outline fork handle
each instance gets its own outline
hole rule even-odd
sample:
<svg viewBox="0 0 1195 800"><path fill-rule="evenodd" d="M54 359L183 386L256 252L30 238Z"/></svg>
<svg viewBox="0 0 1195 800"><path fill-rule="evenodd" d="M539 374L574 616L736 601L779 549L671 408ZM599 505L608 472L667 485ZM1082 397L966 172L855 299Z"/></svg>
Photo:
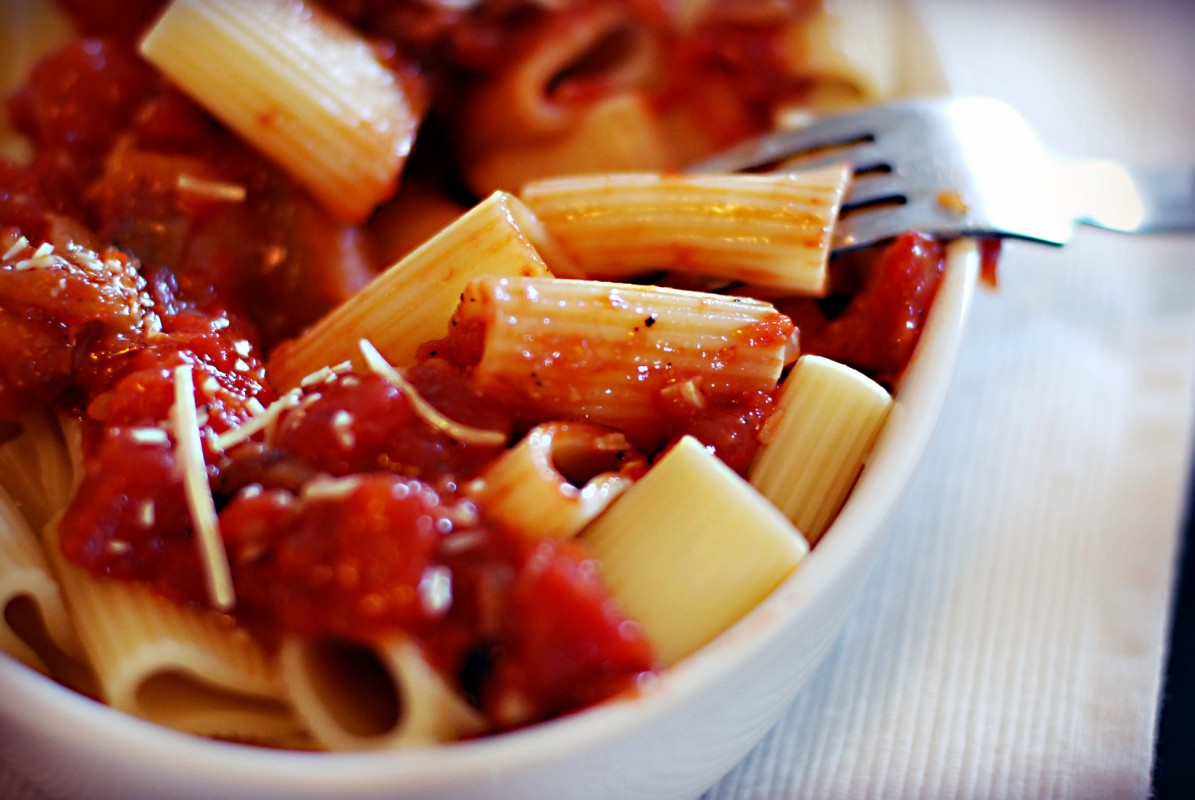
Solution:
<svg viewBox="0 0 1195 800"><path fill-rule="evenodd" d="M1112 230L1134 233L1195 233L1195 166L1175 167L1149 167L1127 166L1113 161L1074 161L1069 167L1074 171L1070 184L1079 213L1075 217L1078 222Z"/></svg>

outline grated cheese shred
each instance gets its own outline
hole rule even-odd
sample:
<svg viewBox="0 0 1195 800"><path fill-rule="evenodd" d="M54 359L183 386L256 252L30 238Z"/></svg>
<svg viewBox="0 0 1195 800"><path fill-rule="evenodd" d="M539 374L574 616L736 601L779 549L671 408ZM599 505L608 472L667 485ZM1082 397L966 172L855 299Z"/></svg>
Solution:
<svg viewBox="0 0 1195 800"><path fill-rule="evenodd" d="M235 597L229 561L219 529L218 519L207 476L201 441L201 434L196 413L193 376L190 365L182 365L174 369L174 403L170 414L176 445L176 455L182 468L185 493L195 532L201 562L211 606L219 611L228 612L235 606Z"/></svg>
<svg viewBox="0 0 1195 800"><path fill-rule="evenodd" d="M336 501L345 499L362 486L362 478L353 475L339 477L331 476L319 476L306 483L301 490L301 500L331 500Z"/></svg>
<svg viewBox="0 0 1195 800"><path fill-rule="evenodd" d="M361 339L358 344L369 368L375 373L389 381L405 394L414 411L425 423L451 438L469 444L484 446L499 446L506 443L507 435L499 431L475 428L453 420L443 414L424 398L418 392L377 350L367 339Z"/></svg>
<svg viewBox="0 0 1195 800"><path fill-rule="evenodd" d="M169 444L169 437L166 431L155 427L139 427L131 430L131 435L134 441L143 444Z"/></svg>
<svg viewBox="0 0 1195 800"><path fill-rule="evenodd" d="M22 234L0 258L0 260L10 260L29 246L28 240Z"/></svg>
<svg viewBox="0 0 1195 800"><path fill-rule="evenodd" d="M177 179L177 188L181 191L186 192L216 200L236 203L243 202L248 195L245 186L239 184L202 178L184 173L179 175Z"/></svg>
<svg viewBox="0 0 1195 800"><path fill-rule="evenodd" d="M285 394L274 401L267 407L262 408L260 402L255 401L259 410L251 417L242 424L215 437L213 441L213 446L223 452L249 439L254 435L268 428L279 416L282 412L297 405L301 397L301 390L295 389Z"/></svg>

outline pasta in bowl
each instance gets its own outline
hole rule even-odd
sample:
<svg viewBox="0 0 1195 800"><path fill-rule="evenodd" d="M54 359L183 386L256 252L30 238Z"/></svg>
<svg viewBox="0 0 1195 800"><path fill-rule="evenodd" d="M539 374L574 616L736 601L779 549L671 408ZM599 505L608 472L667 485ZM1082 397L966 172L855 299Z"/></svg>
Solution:
<svg viewBox="0 0 1195 800"><path fill-rule="evenodd" d="M942 399L979 253L973 244L944 245L911 233L880 252L829 259L829 233L849 177L844 169L782 175L690 176L674 172L684 161L785 116L869 96L873 77L809 46L830 18L821 9L767 9L764 4L575 3L229 4L213 0L121 4L114 18L68 3L85 38L69 42L37 65L8 108L32 155L5 168L12 201L3 208L4 324L29 345L4 363L6 628L1 677L28 701L3 713L3 753L53 792L76 797L97 784L120 796L539 795L688 795L710 784L763 733L824 653L869 565L880 524L922 448ZM788 80L747 85L739 46L774 44ZM670 80L685 67L703 81ZM700 115L713 102L720 125Z"/></svg>

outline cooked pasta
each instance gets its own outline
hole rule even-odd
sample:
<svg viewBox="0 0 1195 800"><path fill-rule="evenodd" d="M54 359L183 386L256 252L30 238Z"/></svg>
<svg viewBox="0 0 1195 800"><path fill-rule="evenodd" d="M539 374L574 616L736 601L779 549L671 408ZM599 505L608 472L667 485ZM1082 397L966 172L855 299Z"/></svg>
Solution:
<svg viewBox="0 0 1195 800"><path fill-rule="evenodd" d="M806 113L830 113L866 102L872 102L895 94L897 77L895 41L892 34L894 7L884 3L862 2L858 0L839 0L816 7L800 24L790 25L783 45L788 52L792 71L810 76L815 86L806 106Z"/></svg>
<svg viewBox="0 0 1195 800"><path fill-rule="evenodd" d="M0 28L0 50L6 54L0 65L0 93L7 94L20 85L25 77L24 70L32 63L55 47L68 34L70 22L60 10L43 0L10 0L8 7L17 10L15 16ZM7 157L17 161L27 161L31 156L27 142L23 141L13 132L7 115L0 112L0 157Z"/></svg>
<svg viewBox="0 0 1195 800"><path fill-rule="evenodd" d="M823 295L826 290L831 234L851 172L845 164L815 171L765 175L703 175L615 174L547 179L524 186L521 196L588 277L623 280L665 270L710 276L789 294Z"/></svg>
<svg viewBox="0 0 1195 800"><path fill-rule="evenodd" d="M392 365L403 366L412 362L421 343L443 335L456 308L460 293L469 281L479 276L540 276L550 274L544 256L551 258L555 250L541 224L519 199L498 191L376 278L371 285L332 312L298 338L282 345L275 353L268 368L271 380L279 389L290 389L316 370L350 360L361 364L357 340L367 338ZM393 310L404 309L400 317Z"/></svg>
<svg viewBox="0 0 1195 800"><path fill-rule="evenodd" d="M436 671L409 639L398 638L368 646L333 640L287 640L281 649L282 676L296 711L318 743L325 748L344 751L389 749L431 745L478 733L483 729L483 720Z"/></svg>
<svg viewBox="0 0 1195 800"><path fill-rule="evenodd" d="M93 577L59 554L52 525L48 539L56 572L89 663L97 679L99 696L111 706L177 730L244 741L267 742L294 735L300 729L284 697L275 662L255 639L227 617L212 611L182 606L159 597L144 585Z"/></svg>
<svg viewBox="0 0 1195 800"><path fill-rule="evenodd" d="M336 214L350 221L363 221L375 206L392 194L411 147L421 118L397 76L385 67L365 39L305 0L260 0L248 4L230 0L174 0L141 43L141 53L218 117L296 176Z"/></svg>
<svg viewBox="0 0 1195 800"><path fill-rule="evenodd" d="M380 260L384 263L391 264L397 262L423 244L464 214L469 208L461 202L444 195L435 188L417 180L403 180L397 195L378 210L369 223L370 230L376 233Z"/></svg>
<svg viewBox="0 0 1195 800"><path fill-rule="evenodd" d="M716 4L716 0L677 0L671 7L672 16L678 26L683 29L689 28L700 21L703 16Z"/></svg>
<svg viewBox="0 0 1195 800"><path fill-rule="evenodd" d="M694 439L687 436L674 446L637 484L581 534L600 561L602 574L616 599L647 632L665 663L673 664L701 647L742 617L794 570L809 549L804 538L777 509Z"/></svg>
<svg viewBox="0 0 1195 800"><path fill-rule="evenodd" d="M524 41L516 54L504 59L493 75L466 98L465 107L470 116L488 123L467 132L466 161L496 145L540 139L566 131L584 110L584 103L568 101L567 85L599 80L608 89L620 90L644 84L659 72L655 42L634 20L629 10L617 4L595 4L577 8L573 13L549 16L543 24L523 34Z"/></svg>
<svg viewBox="0 0 1195 800"><path fill-rule="evenodd" d="M41 671L71 677L79 672L77 662L81 654L74 629L68 617L59 587L37 537L7 492L0 488L0 649Z"/></svg>
<svg viewBox="0 0 1195 800"><path fill-rule="evenodd" d="M0 487L4 488L33 531L39 533L51 517L67 505L75 486L74 467L61 423L55 415L44 412L36 412L25 417L20 423L21 433L0 445Z"/></svg>
<svg viewBox="0 0 1195 800"><path fill-rule="evenodd" d="M772 429L749 470L750 482L792 521L813 544L820 539L851 490L893 403L889 392L859 372L827 358L802 355L784 383Z"/></svg>
<svg viewBox="0 0 1195 800"><path fill-rule="evenodd" d="M787 359L791 326L766 302L746 298L627 284L545 278L480 278L467 285L454 321L459 327L479 322L485 331L482 355L472 374L474 383L482 393L531 407L549 417L583 420L648 434L657 427L660 417L653 398L666 384L687 385L693 390L695 404L775 387Z"/></svg>
<svg viewBox="0 0 1195 800"><path fill-rule="evenodd" d="M506 143L488 148L471 162L468 173L471 188L480 195L500 189L517 193L530 181L554 175L608 173L614 171L665 171L679 166L661 121L648 98L641 92L626 92L598 101L578 113L577 121L564 132L550 136Z"/></svg>
<svg viewBox="0 0 1195 800"><path fill-rule="evenodd" d="M486 512L488 518L532 536L566 537L575 535L630 486L648 468L645 460L634 450L621 432L600 426L581 423L554 422L536 426L524 438L494 461L483 474L467 487L467 492Z"/></svg>

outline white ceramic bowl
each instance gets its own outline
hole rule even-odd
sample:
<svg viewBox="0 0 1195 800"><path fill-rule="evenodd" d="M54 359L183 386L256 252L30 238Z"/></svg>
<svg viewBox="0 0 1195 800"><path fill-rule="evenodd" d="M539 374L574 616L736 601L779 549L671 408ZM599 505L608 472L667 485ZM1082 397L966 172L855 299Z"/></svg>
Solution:
<svg viewBox="0 0 1195 800"><path fill-rule="evenodd" d="M0 655L0 755L56 798L288 798L519 798L688 798L700 793L736 764L775 722L830 649L874 563L887 520L926 446L946 395L978 269L977 247L968 241L950 246L946 276L914 359L872 459L834 525L793 576L743 620L711 644L658 678L633 699L617 700L579 714L492 738L400 753L316 754L274 751L207 740L162 729L77 695L6 657Z"/></svg>
<svg viewBox="0 0 1195 800"><path fill-rule="evenodd" d="M167 730L91 701L0 654L0 756L57 800L89 798L221 799L426 798L691 798L707 788L732 767L764 736L816 669L836 639L876 559L885 526L930 437L946 395L978 270L977 248L962 241L950 247L946 276L894 409L868 466L833 526L792 577L731 630L654 681L634 698L614 701L576 715L488 739L397 753L314 754L276 751L207 740ZM942 93L946 86L918 22L901 3L889 17L891 38L903 48L897 91L904 94Z"/></svg>

